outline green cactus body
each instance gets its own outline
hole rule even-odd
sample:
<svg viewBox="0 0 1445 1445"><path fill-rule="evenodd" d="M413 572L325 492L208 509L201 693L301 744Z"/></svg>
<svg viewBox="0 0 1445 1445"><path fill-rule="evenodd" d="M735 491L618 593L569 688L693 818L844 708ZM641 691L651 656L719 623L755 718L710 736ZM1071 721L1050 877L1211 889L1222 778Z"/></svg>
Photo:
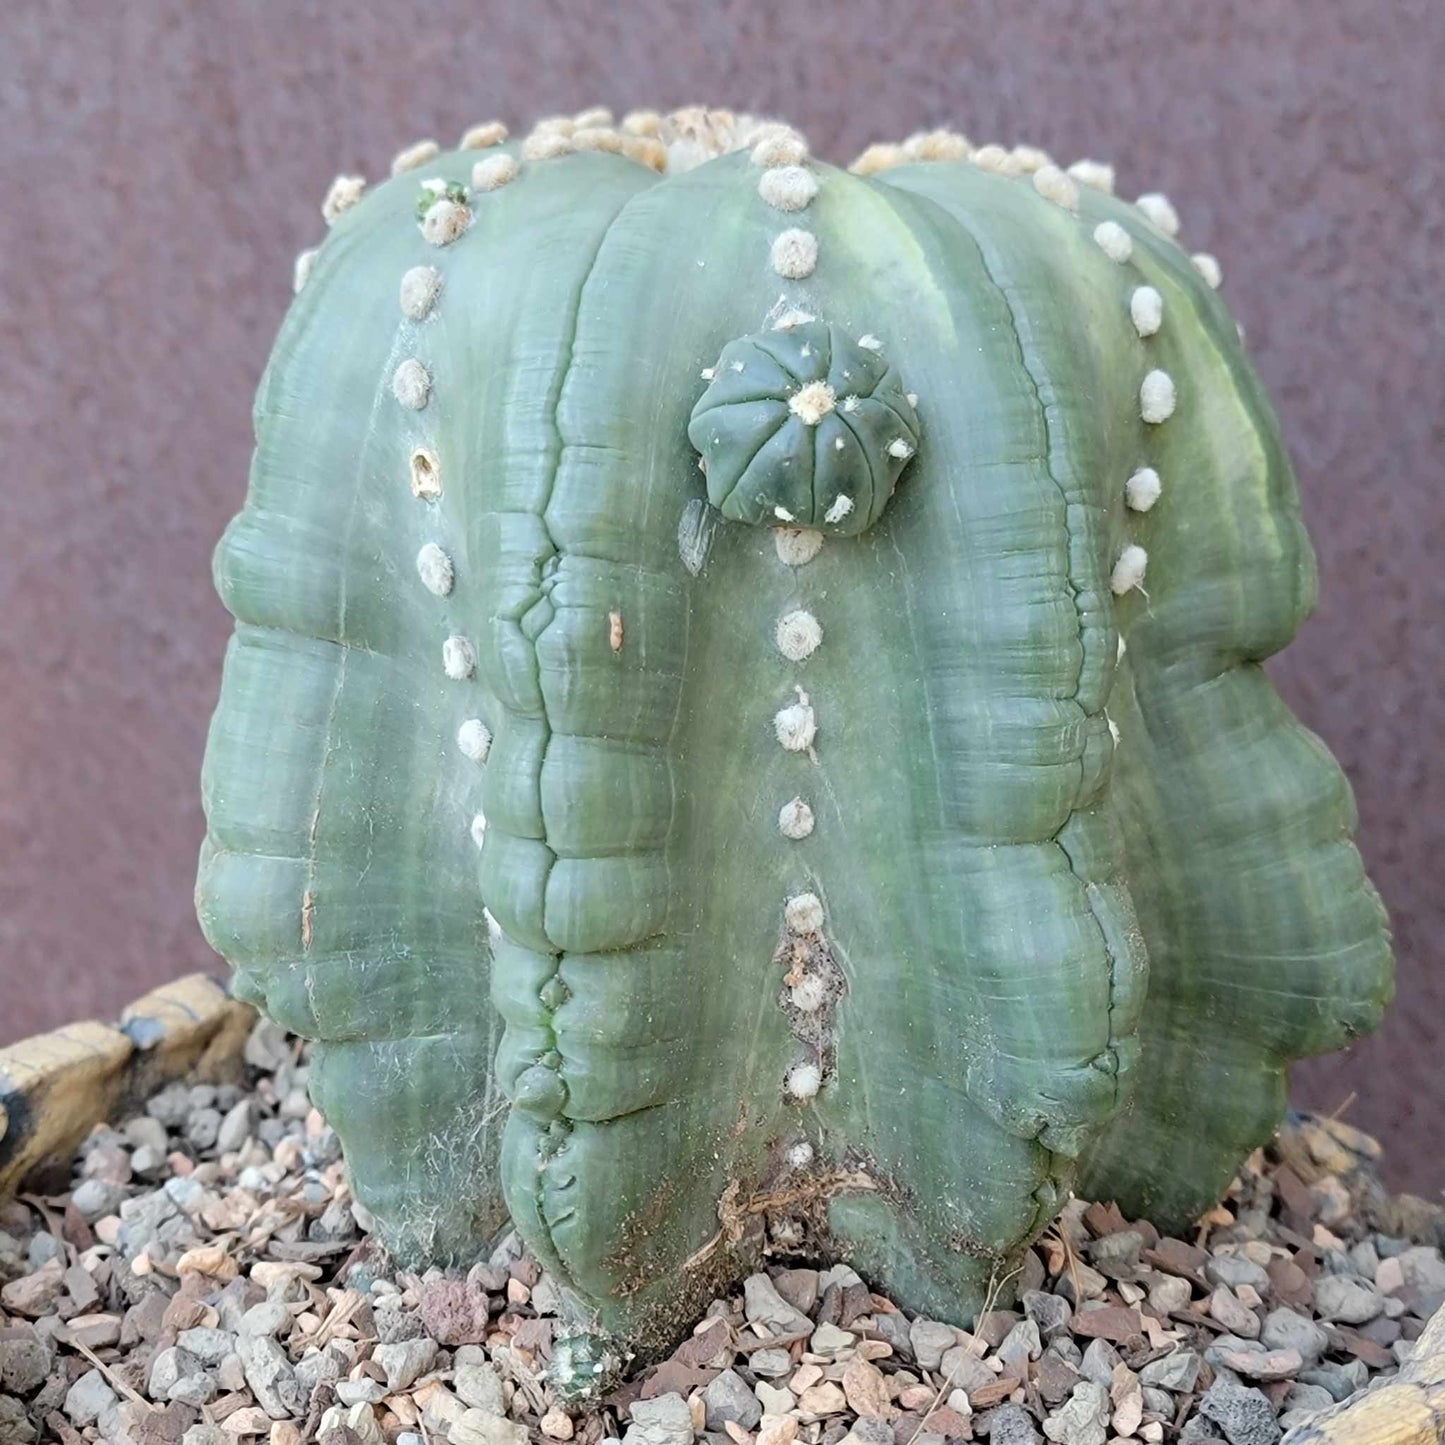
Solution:
<svg viewBox="0 0 1445 1445"><path fill-rule="evenodd" d="M1389 990L1388 937L1354 847L1347 783L1272 692L1258 662L1290 640L1313 600L1313 562L1275 424L1219 300L1178 247L1135 208L1046 168L1030 178L956 158L858 176L810 162L784 132L762 145L662 177L623 155L530 142L428 160L462 217L433 208L404 173L340 216L287 320L258 398L251 496L217 552L217 582L238 623L207 755L200 916L246 996L318 1043L313 1089L345 1142L356 1188L395 1251L412 1262L474 1258L508 1216L559 1281L577 1325L655 1348L772 1233L781 1246L843 1255L908 1305L964 1321L1076 1184L1172 1225L1208 1206L1280 1116L1288 1060L1339 1045L1374 1022Z"/></svg>

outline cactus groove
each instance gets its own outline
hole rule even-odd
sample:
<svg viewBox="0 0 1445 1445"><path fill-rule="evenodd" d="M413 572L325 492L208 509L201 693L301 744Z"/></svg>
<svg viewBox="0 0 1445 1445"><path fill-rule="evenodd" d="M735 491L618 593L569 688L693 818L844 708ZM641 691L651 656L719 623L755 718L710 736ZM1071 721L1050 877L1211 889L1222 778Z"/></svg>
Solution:
<svg viewBox="0 0 1445 1445"><path fill-rule="evenodd" d="M557 1279L578 1329L654 1350L764 1244L843 1256L909 1306L964 1323L1076 1185L1175 1228L1209 1205L1282 1114L1287 1064L1373 1027L1390 989L1389 935L1353 844L1349 786L1323 747L1279 702L1259 664L1291 639L1314 601L1314 564L1277 426L1215 288L1219 269L1180 250L1167 200L1116 200L1109 169L932 135L867 151L850 173L814 161L796 132L704 112L547 122L518 143L486 125L450 154L412 146L375 190L343 177L258 393L249 498L216 552L216 582L237 623L207 751L199 913L244 996L318 1043L313 1090L344 1141L356 1192L406 1263L470 1261L510 1218Z"/></svg>

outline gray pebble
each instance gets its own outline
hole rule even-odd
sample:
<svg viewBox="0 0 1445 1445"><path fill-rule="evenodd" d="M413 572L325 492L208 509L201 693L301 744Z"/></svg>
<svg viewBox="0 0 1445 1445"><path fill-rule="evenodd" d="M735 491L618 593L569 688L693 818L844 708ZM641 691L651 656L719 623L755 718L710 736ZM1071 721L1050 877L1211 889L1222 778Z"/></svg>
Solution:
<svg viewBox="0 0 1445 1445"><path fill-rule="evenodd" d="M1193 1350L1176 1350L1170 1354L1145 1364L1139 1372L1140 1383L1176 1393L1187 1393L1193 1389L1198 1379L1203 1363L1201 1356Z"/></svg>
<svg viewBox="0 0 1445 1445"><path fill-rule="evenodd" d="M1039 1445L1040 1439L1032 1419L1021 1406L1014 1404L1005 1404L992 1411L989 1417L989 1445Z"/></svg>
<svg viewBox="0 0 1445 1445"><path fill-rule="evenodd" d="M178 1346L171 1346L157 1352L152 1359L148 1376L148 1392L154 1400L166 1400L172 1386L183 1376L200 1372L200 1361L186 1350Z"/></svg>
<svg viewBox="0 0 1445 1445"><path fill-rule="evenodd" d="M341 1199L333 1199L326 1206L322 1215L311 1223L308 1229L308 1239L320 1242L337 1242L350 1240L357 1236L358 1230L348 1201Z"/></svg>
<svg viewBox="0 0 1445 1445"><path fill-rule="evenodd" d="M749 1322L761 1325L776 1334L790 1334L805 1330L811 1332L813 1325L811 1320L782 1298L770 1278L766 1274L758 1273L748 1277L744 1284L744 1297L745 1315Z"/></svg>
<svg viewBox="0 0 1445 1445"><path fill-rule="evenodd" d="M1141 1392L1145 1410L1164 1420L1172 1419L1175 1412L1175 1403L1167 1390L1146 1385Z"/></svg>
<svg viewBox="0 0 1445 1445"><path fill-rule="evenodd" d="M544 1272L532 1290L531 1305L539 1315L559 1314L563 1308L562 1295L551 1277ZM352 1200L352 1208L359 1227L365 1232L371 1232L371 1225L363 1219L362 1213L358 1211L357 1201Z"/></svg>
<svg viewBox="0 0 1445 1445"><path fill-rule="evenodd" d="M219 1365L235 1348L235 1336L232 1332L217 1328L198 1327L180 1331L176 1341L183 1349L206 1365Z"/></svg>
<svg viewBox="0 0 1445 1445"><path fill-rule="evenodd" d="M1261 1328L1259 1319L1255 1312L1238 1299L1230 1289L1220 1286L1212 1294L1209 1303L1210 1315L1232 1333L1250 1339L1258 1337Z"/></svg>
<svg viewBox="0 0 1445 1445"><path fill-rule="evenodd" d="M204 1186L194 1178L187 1176L177 1176L167 1180L163 1186L164 1191L176 1206L183 1211L188 1212L199 1205L206 1192Z"/></svg>
<svg viewBox="0 0 1445 1445"><path fill-rule="evenodd" d="M895 1356L905 1362L912 1362L913 1354L909 1323L901 1313L883 1313L876 1316L876 1330L881 1337L892 1346Z"/></svg>
<svg viewBox="0 0 1445 1445"><path fill-rule="evenodd" d="M1267 1294L1270 1288L1269 1276L1264 1269L1243 1255L1214 1254L1204 1263L1204 1274L1213 1285L1225 1285L1234 1290L1244 1285L1250 1285L1263 1296Z"/></svg>
<svg viewBox="0 0 1445 1445"><path fill-rule="evenodd" d="M1083 1355L1077 1343L1071 1336L1065 1335L1051 1341L1047 1348L1046 1352L1054 1355L1076 1370L1081 1367Z"/></svg>
<svg viewBox="0 0 1445 1445"><path fill-rule="evenodd" d="M1323 1275L1314 1283L1315 1307L1322 1318L1351 1325L1365 1323L1377 1317L1383 1311L1383 1298L1373 1289L1350 1277L1342 1275Z"/></svg>
<svg viewBox="0 0 1445 1445"><path fill-rule="evenodd" d="M284 1030L272 1021L262 1018L257 1021L244 1045L244 1058L247 1063L267 1073L275 1073L290 1061L292 1055L290 1042Z"/></svg>
<svg viewBox="0 0 1445 1445"><path fill-rule="evenodd" d="M915 1361L922 1369L931 1371L939 1369L944 1352L959 1343L957 1332L950 1326L941 1322L925 1319L917 1319L910 1326L909 1334Z"/></svg>
<svg viewBox="0 0 1445 1445"><path fill-rule="evenodd" d="M1114 1346L1104 1339L1097 1338L1090 1341L1083 1354L1080 1370L1085 1379L1101 1385L1106 1391L1111 1387L1113 1370L1122 1360Z"/></svg>
<svg viewBox="0 0 1445 1445"><path fill-rule="evenodd" d="M1072 1308L1062 1296L1042 1291L1029 1291L1023 1295L1021 1301L1027 1318L1035 1322L1041 1337L1044 1341L1050 1341L1066 1333L1072 1316Z"/></svg>
<svg viewBox="0 0 1445 1445"><path fill-rule="evenodd" d="M289 1325L293 1315L281 1301L265 1300L247 1309L240 1319L238 1333L243 1336L256 1337L270 1337L278 1334Z"/></svg>
<svg viewBox="0 0 1445 1445"><path fill-rule="evenodd" d="M790 1354L784 1349L762 1349L754 1352L748 1357L748 1364L753 1373L763 1379L769 1380L781 1378L792 1373L793 1366Z"/></svg>
<svg viewBox="0 0 1445 1445"><path fill-rule="evenodd" d="M321 1168L340 1159L342 1155L341 1141L335 1131L328 1126L319 1132L308 1144L306 1154L311 1167Z"/></svg>
<svg viewBox="0 0 1445 1445"><path fill-rule="evenodd" d="M1272 1445L1280 1439L1282 1433L1268 1400L1262 1392L1220 1379L1215 1382L1199 1401L1199 1412L1217 1425L1231 1445Z"/></svg>
<svg viewBox="0 0 1445 1445"><path fill-rule="evenodd" d="M181 1437L181 1445L231 1445L232 1436L226 1434L220 1425L205 1425L193 1425Z"/></svg>
<svg viewBox="0 0 1445 1445"><path fill-rule="evenodd" d="M1038 1324L1033 1319L1027 1319L1014 1325L998 1347L997 1354L1003 1360L1006 1367L1037 1359L1042 1353L1042 1341Z"/></svg>
<svg viewBox="0 0 1445 1445"><path fill-rule="evenodd" d="M1136 1231L1127 1230L1103 1236L1091 1242L1085 1249L1090 1262L1108 1277L1119 1279L1133 1279L1137 1273L1143 1246L1143 1236Z"/></svg>
<svg viewBox="0 0 1445 1445"><path fill-rule="evenodd" d="M1263 1355L1266 1351L1266 1347L1258 1341L1227 1333L1216 1336L1205 1348L1204 1355L1206 1362L1214 1366L1223 1365L1227 1368L1233 1368L1224 1357L1230 1354L1256 1354Z"/></svg>
<svg viewBox="0 0 1445 1445"><path fill-rule="evenodd" d="M436 1342L424 1335L406 1340L378 1345L373 1352L373 1359L385 1371L387 1392L394 1393L406 1390L432 1366L437 1350Z"/></svg>
<svg viewBox="0 0 1445 1445"><path fill-rule="evenodd" d="M522 1243L522 1236L515 1230L507 1230L506 1234L501 1235L501 1240L487 1258L487 1263L499 1269L509 1269L515 1261L521 1259L526 1250Z"/></svg>
<svg viewBox="0 0 1445 1445"><path fill-rule="evenodd" d="M122 1223L119 1233L119 1245L127 1258L134 1258L144 1246L158 1239L163 1225L178 1218L178 1211L172 1199L162 1191L127 1198L121 1205L118 1212Z"/></svg>
<svg viewBox="0 0 1445 1445"><path fill-rule="evenodd" d="M262 1119L256 1128L256 1136L268 1150L272 1150L289 1134L296 1135L299 1131L299 1126L288 1126L286 1121L273 1117Z"/></svg>
<svg viewBox="0 0 1445 1445"><path fill-rule="evenodd" d="M28 1395L43 1384L50 1372L52 1355L46 1342L32 1327L17 1325L0 1337L0 1389L19 1395Z"/></svg>
<svg viewBox="0 0 1445 1445"><path fill-rule="evenodd" d="M1335 1403L1334 1396L1326 1389L1321 1386L1300 1382L1291 1385L1283 1401L1283 1409L1289 1411L1306 1411L1313 1412L1328 1408Z"/></svg>
<svg viewBox="0 0 1445 1445"><path fill-rule="evenodd" d="M1105 1276L1085 1263L1075 1261L1073 1267L1055 1284L1055 1289L1077 1308L1080 1300L1096 1299L1101 1297L1107 1287L1108 1282Z"/></svg>
<svg viewBox="0 0 1445 1445"><path fill-rule="evenodd" d="M217 1151L223 1154L240 1150L251 1135L255 1120L255 1104L250 1098L244 1098L227 1111L223 1117L216 1136Z"/></svg>
<svg viewBox="0 0 1445 1445"><path fill-rule="evenodd" d="M99 1370L91 1369L80 1376L70 1387L65 1397L63 1408L66 1415L74 1425L81 1426L95 1422L104 1414L115 1409L118 1402L117 1397Z"/></svg>
<svg viewBox="0 0 1445 1445"><path fill-rule="evenodd" d="M216 1397L218 1390L217 1382L207 1373L197 1372L182 1377L173 1384L165 1397L169 1402L178 1402L197 1407L207 1404Z"/></svg>
<svg viewBox="0 0 1445 1445"><path fill-rule="evenodd" d="M853 1423L850 1433L856 1441L864 1442L864 1445L894 1445L894 1434L888 1422L868 1417L861 1417ZM931 1432L920 1432L919 1442L914 1445L920 1445L923 1435Z"/></svg>
<svg viewBox="0 0 1445 1445"><path fill-rule="evenodd" d="M179 1130L185 1123L193 1106L189 1090L185 1085L177 1083L166 1086L151 1097L145 1105L145 1111L148 1116L169 1130Z"/></svg>
<svg viewBox="0 0 1445 1445"><path fill-rule="evenodd" d="M216 1143L222 1119L220 1112L213 1107L196 1108L188 1115L185 1128L185 1136L189 1144L198 1151L212 1150Z"/></svg>
<svg viewBox="0 0 1445 1445"><path fill-rule="evenodd" d="M28 1272L35 1272L60 1255L60 1244L49 1232L41 1231L32 1236L29 1243L26 1256Z"/></svg>
<svg viewBox="0 0 1445 1445"><path fill-rule="evenodd" d="M1327 1390L1336 1402L1345 1401L1354 1391L1353 1382L1340 1365L1324 1362L1313 1367L1302 1370L1298 1378L1300 1382L1317 1385Z"/></svg>
<svg viewBox="0 0 1445 1445"><path fill-rule="evenodd" d="M516 1422L472 1408L448 1428L447 1439L454 1445L528 1445L529 1436L526 1427ZM362 1441L362 1445L384 1445L378 1430L375 1442Z"/></svg>
<svg viewBox="0 0 1445 1445"><path fill-rule="evenodd" d="M622 1445L692 1445L694 1434L690 1409L685 1399L677 1392L669 1392L647 1400L635 1400L630 1407L631 1422L622 1438Z"/></svg>
<svg viewBox="0 0 1445 1445"><path fill-rule="evenodd" d="M1267 1231L1270 1223L1269 1209L1262 1207L1254 1207L1241 1211L1231 1231L1232 1237L1238 1240L1260 1239Z"/></svg>
<svg viewBox="0 0 1445 1445"><path fill-rule="evenodd" d="M1189 1281L1177 1276L1159 1274L1149 1286L1148 1295L1149 1304L1162 1314L1166 1315L1183 1310L1188 1306L1192 1297L1192 1289Z"/></svg>
<svg viewBox="0 0 1445 1445"><path fill-rule="evenodd" d="M88 1223L92 1223L104 1216L115 1212L128 1194L123 1186L94 1178L86 1180L76 1187L71 1196L71 1200L77 1210Z"/></svg>
<svg viewBox="0 0 1445 1445"><path fill-rule="evenodd" d="M1404 1250L1399 1257L1405 1284L1425 1294L1437 1294L1445 1292L1445 1261L1440 1250L1432 1247L1419 1246Z"/></svg>
<svg viewBox="0 0 1445 1445"><path fill-rule="evenodd" d="M824 1356L835 1356L855 1343L856 1336L826 1321L817 1326L810 1338L808 1349L814 1354Z"/></svg>
<svg viewBox="0 0 1445 1445"><path fill-rule="evenodd" d="M241 1321L254 1296L249 1282L241 1277L228 1283L211 1301L218 1312L219 1327L235 1333L239 1331Z"/></svg>
<svg viewBox="0 0 1445 1445"><path fill-rule="evenodd" d="M952 1382L952 1386L970 1395L983 1387L995 1384L998 1378L974 1351L962 1345L955 1345L944 1353L939 1368L944 1377Z"/></svg>
<svg viewBox="0 0 1445 1445"><path fill-rule="evenodd" d="M37 1431L29 1419L25 1408L21 1401L12 1396L0 1394L0 1440L6 1441L8 1445L32 1445L37 1439Z"/></svg>
<svg viewBox="0 0 1445 1445"><path fill-rule="evenodd" d="M314 1347L294 1365L295 1372L308 1396L322 1383L334 1383L346 1373L346 1363L330 1350L322 1351Z"/></svg>
<svg viewBox="0 0 1445 1445"><path fill-rule="evenodd" d="M1295 1349L1307 1367L1318 1361L1328 1346L1328 1335L1318 1324L1293 1310L1281 1307L1271 1311L1264 1322L1261 1339L1269 1349Z"/></svg>
<svg viewBox="0 0 1445 1445"><path fill-rule="evenodd" d="M458 1351L455 1360L454 1389L459 1398L468 1406L497 1414L505 1414L505 1403L500 1375L479 1347L471 1346Z"/></svg>
<svg viewBox="0 0 1445 1445"><path fill-rule="evenodd" d="M1352 1269L1365 1278L1373 1279L1379 1264L1379 1257L1372 1244L1367 1240L1356 1243L1349 1248L1348 1255Z"/></svg>
<svg viewBox="0 0 1445 1445"><path fill-rule="evenodd" d="M148 1147L159 1152L163 1157L169 1146L169 1137L165 1125L158 1120L148 1115L141 1115L128 1120L122 1127L122 1133L125 1139L132 1148Z"/></svg>
<svg viewBox="0 0 1445 1445"><path fill-rule="evenodd" d="M146 1180L153 1180L162 1174L166 1167L167 1154L165 1149L152 1146L148 1144L137 1148L131 1156L131 1165L133 1173L136 1177Z"/></svg>
<svg viewBox="0 0 1445 1445"><path fill-rule="evenodd" d="M761 1419L763 1407L746 1382L732 1368L723 1371L709 1383L703 1393L707 1430L726 1433L726 1425L730 1422L746 1430L752 1430Z"/></svg>
<svg viewBox="0 0 1445 1445"><path fill-rule="evenodd" d="M1051 1413L1043 1425L1044 1436L1060 1445L1105 1445L1110 1414L1110 1397L1107 1389L1093 1381L1085 1379L1075 1385L1070 1398L1061 1408Z"/></svg>
<svg viewBox="0 0 1445 1445"><path fill-rule="evenodd" d="M1178 1437L1181 1445L1202 1445L1202 1442L1219 1442L1225 1438L1212 1421L1200 1414L1194 1414L1185 1423Z"/></svg>
<svg viewBox="0 0 1445 1445"><path fill-rule="evenodd" d="M387 1391L383 1382L364 1376L354 1380L340 1380L335 1385L335 1393L338 1400L347 1407L375 1404L385 1397Z"/></svg>
<svg viewBox="0 0 1445 1445"><path fill-rule="evenodd" d="M243 1333L238 1338L238 1351L247 1382L261 1407L275 1420L304 1413L306 1402L304 1394L283 1349L270 1336L256 1336Z"/></svg>

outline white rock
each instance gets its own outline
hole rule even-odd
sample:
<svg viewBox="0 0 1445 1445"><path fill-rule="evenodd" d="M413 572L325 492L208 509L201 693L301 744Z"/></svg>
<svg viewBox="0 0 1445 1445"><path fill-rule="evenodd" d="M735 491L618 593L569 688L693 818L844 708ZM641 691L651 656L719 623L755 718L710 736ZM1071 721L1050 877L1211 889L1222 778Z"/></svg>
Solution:
<svg viewBox="0 0 1445 1445"><path fill-rule="evenodd" d="M686 1400L677 1392L669 1392L647 1400L635 1400L630 1407L631 1422L622 1438L622 1445L692 1445L694 1430L692 1413Z"/></svg>

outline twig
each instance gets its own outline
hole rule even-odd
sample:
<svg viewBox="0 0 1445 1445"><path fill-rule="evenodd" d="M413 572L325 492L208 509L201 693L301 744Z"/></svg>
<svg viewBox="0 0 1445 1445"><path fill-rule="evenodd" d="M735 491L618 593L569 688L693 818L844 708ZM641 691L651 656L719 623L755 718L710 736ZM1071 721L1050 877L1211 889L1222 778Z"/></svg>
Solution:
<svg viewBox="0 0 1445 1445"><path fill-rule="evenodd" d="M28 1205L42 1216L47 1231L66 1252L69 1263L73 1265L77 1258L77 1251L63 1233L63 1226L52 1213L47 1200L35 1194L25 1193L17 1196L20 1201Z"/></svg>
<svg viewBox="0 0 1445 1445"><path fill-rule="evenodd" d="M1064 1252L1065 1264L1074 1293L1076 1301L1082 1299L1077 1272L1077 1258L1071 1242L1063 1230L1056 1227L1047 1232L1057 1240Z"/></svg>
<svg viewBox="0 0 1445 1445"><path fill-rule="evenodd" d="M949 1372L906 1443L912 1445L923 1430L928 1419L948 1393L961 1359ZM992 1273L982 1306L975 1318L975 1326L984 1315L991 1313L1003 1286L1019 1272L1017 1267L1001 1279L996 1272Z"/></svg>
<svg viewBox="0 0 1445 1445"><path fill-rule="evenodd" d="M79 1353L97 1369L113 1386L130 1400L139 1405L148 1413L153 1413L162 1407L148 1401L130 1386L105 1363L83 1342L71 1336L68 1332L64 1342Z"/></svg>

